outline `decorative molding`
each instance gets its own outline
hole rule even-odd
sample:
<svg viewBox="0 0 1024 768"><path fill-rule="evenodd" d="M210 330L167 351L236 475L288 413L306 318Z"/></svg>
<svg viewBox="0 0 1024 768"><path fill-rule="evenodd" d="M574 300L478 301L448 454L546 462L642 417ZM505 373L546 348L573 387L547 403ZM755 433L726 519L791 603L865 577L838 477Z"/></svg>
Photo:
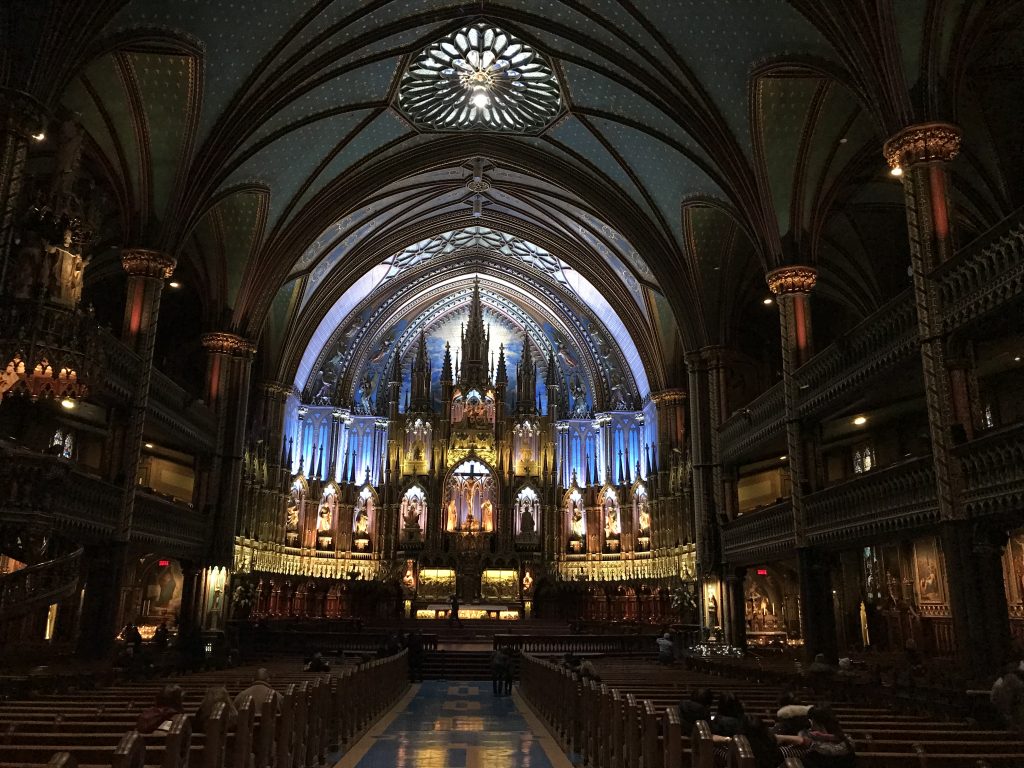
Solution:
<svg viewBox="0 0 1024 768"><path fill-rule="evenodd" d="M239 357L254 357L256 350L255 343L238 335L226 332L211 332L202 335L201 342L205 351L217 354L224 354Z"/></svg>
<svg viewBox="0 0 1024 768"><path fill-rule="evenodd" d="M5 88L0 88L0 132L12 133L26 139L37 133L44 131L49 120L47 110L39 101L29 94L15 89Z"/></svg>
<svg viewBox="0 0 1024 768"><path fill-rule="evenodd" d="M174 272L177 263L174 257L166 253L156 250L140 248L126 248L121 251L122 266L129 276L159 279L169 279Z"/></svg>
<svg viewBox="0 0 1024 768"><path fill-rule="evenodd" d="M817 272L813 267L799 266L784 266L771 271L765 276L769 288L773 294L777 295L795 293L808 293L814 288L817 278Z"/></svg>
<svg viewBox="0 0 1024 768"><path fill-rule="evenodd" d="M886 141L883 147L883 154L891 168L909 168L918 163L938 161L950 161L959 154L962 136L959 128L951 124L939 122L932 122L909 126Z"/></svg>

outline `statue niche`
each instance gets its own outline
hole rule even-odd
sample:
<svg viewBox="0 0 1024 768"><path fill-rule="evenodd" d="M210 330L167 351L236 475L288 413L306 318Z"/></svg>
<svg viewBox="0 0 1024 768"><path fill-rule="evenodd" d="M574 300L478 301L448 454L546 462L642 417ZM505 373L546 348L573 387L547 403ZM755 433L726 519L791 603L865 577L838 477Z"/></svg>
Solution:
<svg viewBox="0 0 1024 768"><path fill-rule="evenodd" d="M574 488L565 495L564 507L566 516L567 535L567 552L571 554L582 554L586 552L586 517L583 497L578 489Z"/></svg>
<svg viewBox="0 0 1024 768"><path fill-rule="evenodd" d="M515 516L517 539L524 542L535 542L538 537L540 510L540 500L535 490L528 487L522 489L516 497L514 512Z"/></svg>
<svg viewBox="0 0 1024 768"><path fill-rule="evenodd" d="M375 493L371 487L365 486L360 492L353 511L353 551L364 553L372 551L372 525L375 506Z"/></svg>
<svg viewBox="0 0 1024 768"><path fill-rule="evenodd" d="M404 494L400 507L400 518L402 522L402 540L406 543L420 543L422 539L426 524L426 494L419 486L413 486Z"/></svg>
<svg viewBox="0 0 1024 768"><path fill-rule="evenodd" d="M651 518L649 506L649 501L646 489L642 483L637 483L634 489L633 502L636 536L636 551L649 551L651 543Z"/></svg>
<svg viewBox="0 0 1024 768"><path fill-rule="evenodd" d="M295 547L300 546L301 528L301 521L303 516L307 493L304 480L300 476L292 484L286 504L285 515L285 545Z"/></svg>
<svg viewBox="0 0 1024 768"><path fill-rule="evenodd" d="M337 514L338 499L336 487L331 483L324 489L318 509L316 524L316 548L329 551L333 546L334 540L334 526Z"/></svg>
<svg viewBox="0 0 1024 768"><path fill-rule="evenodd" d="M490 532L494 529L495 509L494 499L495 485L491 471L481 462L474 460L467 460L458 465L452 472L447 483L445 492L447 516L446 526L449 531L479 531Z"/></svg>
<svg viewBox="0 0 1024 768"><path fill-rule="evenodd" d="M604 551L611 553L618 553L620 549L621 521L617 496L614 490L609 487L604 490L601 499L601 511L604 530Z"/></svg>

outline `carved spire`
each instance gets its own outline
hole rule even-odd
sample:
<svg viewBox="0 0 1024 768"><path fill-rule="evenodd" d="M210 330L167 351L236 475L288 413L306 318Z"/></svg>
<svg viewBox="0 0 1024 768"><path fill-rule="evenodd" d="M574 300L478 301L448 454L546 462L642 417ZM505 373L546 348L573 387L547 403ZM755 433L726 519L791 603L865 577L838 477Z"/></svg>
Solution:
<svg viewBox="0 0 1024 768"><path fill-rule="evenodd" d="M528 333L524 329L523 336L523 347L521 359L517 369L517 387L516 410L518 414L532 414L537 412L536 374L537 368L536 364L533 360L533 355Z"/></svg>
<svg viewBox="0 0 1024 768"><path fill-rule="evenodd" d="M441 377L442 384L451 384L453 379L453 372L450 345L446 340Z"/></svg>
<svg viewBox="0 0 1024 768"><path fill-rule="evenodd" d="M499 345L499 352L497 366L497 370L495 378L495 384L503 386L507 384L508 380L505 356L503 343Z"/></svg>
<svg viewBox="0 0 1024 768"><path fill-rule="evenodd" d="M591 471L590 456L587 452L585 459L585 486L588 487L591 485Z"/></svg>
<svg viewBox="0 0 1024 768"><path fill-rule="evenodd" d="M488 363L489 331L485 330L478 278L474 278L473 290L470 306L469 318L462 336L461 365L459 375L459 383L465 388L484 388L488 383L487 367Z"/></svg>
<svg viewBox="0 0 1024 768"><path fill-rule="evenodd" d="M421 331L419 336L416 354L412 365L411 378L411 403L412 411L419 413L432 411L432 401L430 389L431 385L431 368L426 346L425 333Z"/></svg>

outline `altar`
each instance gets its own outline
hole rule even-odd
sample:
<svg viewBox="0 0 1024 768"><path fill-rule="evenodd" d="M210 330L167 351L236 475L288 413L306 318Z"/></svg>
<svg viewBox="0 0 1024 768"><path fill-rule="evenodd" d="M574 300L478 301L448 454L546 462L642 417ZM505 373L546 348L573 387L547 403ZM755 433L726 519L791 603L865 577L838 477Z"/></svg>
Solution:
<svg viewBox="0 0 1024 768"><path fill-rule="evenodd" d="M475 604L460 606L458 612L459 620L520 620L522 616L518 606L498 603L488 603L486 604ZM431 603L417 608L415 612L415 618L434 620L448 618L450 611L450 605L439 603Z"/></svg>

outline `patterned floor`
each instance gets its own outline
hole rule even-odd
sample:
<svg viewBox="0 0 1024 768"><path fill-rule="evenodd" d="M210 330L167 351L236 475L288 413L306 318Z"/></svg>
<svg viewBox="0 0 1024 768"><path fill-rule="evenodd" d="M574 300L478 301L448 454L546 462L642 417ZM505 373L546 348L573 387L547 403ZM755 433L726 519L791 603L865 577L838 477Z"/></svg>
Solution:
<svg viewBox="0 0 1024 768"><path fill-rule="evenodd" d="M559 768L569 765L548 734L528 711L520 708L511 696L493 697L490 682L456 682L430 681L422 684L402 710L373 729L368 737L355 746L340 762L338 768Z"/></svg>

